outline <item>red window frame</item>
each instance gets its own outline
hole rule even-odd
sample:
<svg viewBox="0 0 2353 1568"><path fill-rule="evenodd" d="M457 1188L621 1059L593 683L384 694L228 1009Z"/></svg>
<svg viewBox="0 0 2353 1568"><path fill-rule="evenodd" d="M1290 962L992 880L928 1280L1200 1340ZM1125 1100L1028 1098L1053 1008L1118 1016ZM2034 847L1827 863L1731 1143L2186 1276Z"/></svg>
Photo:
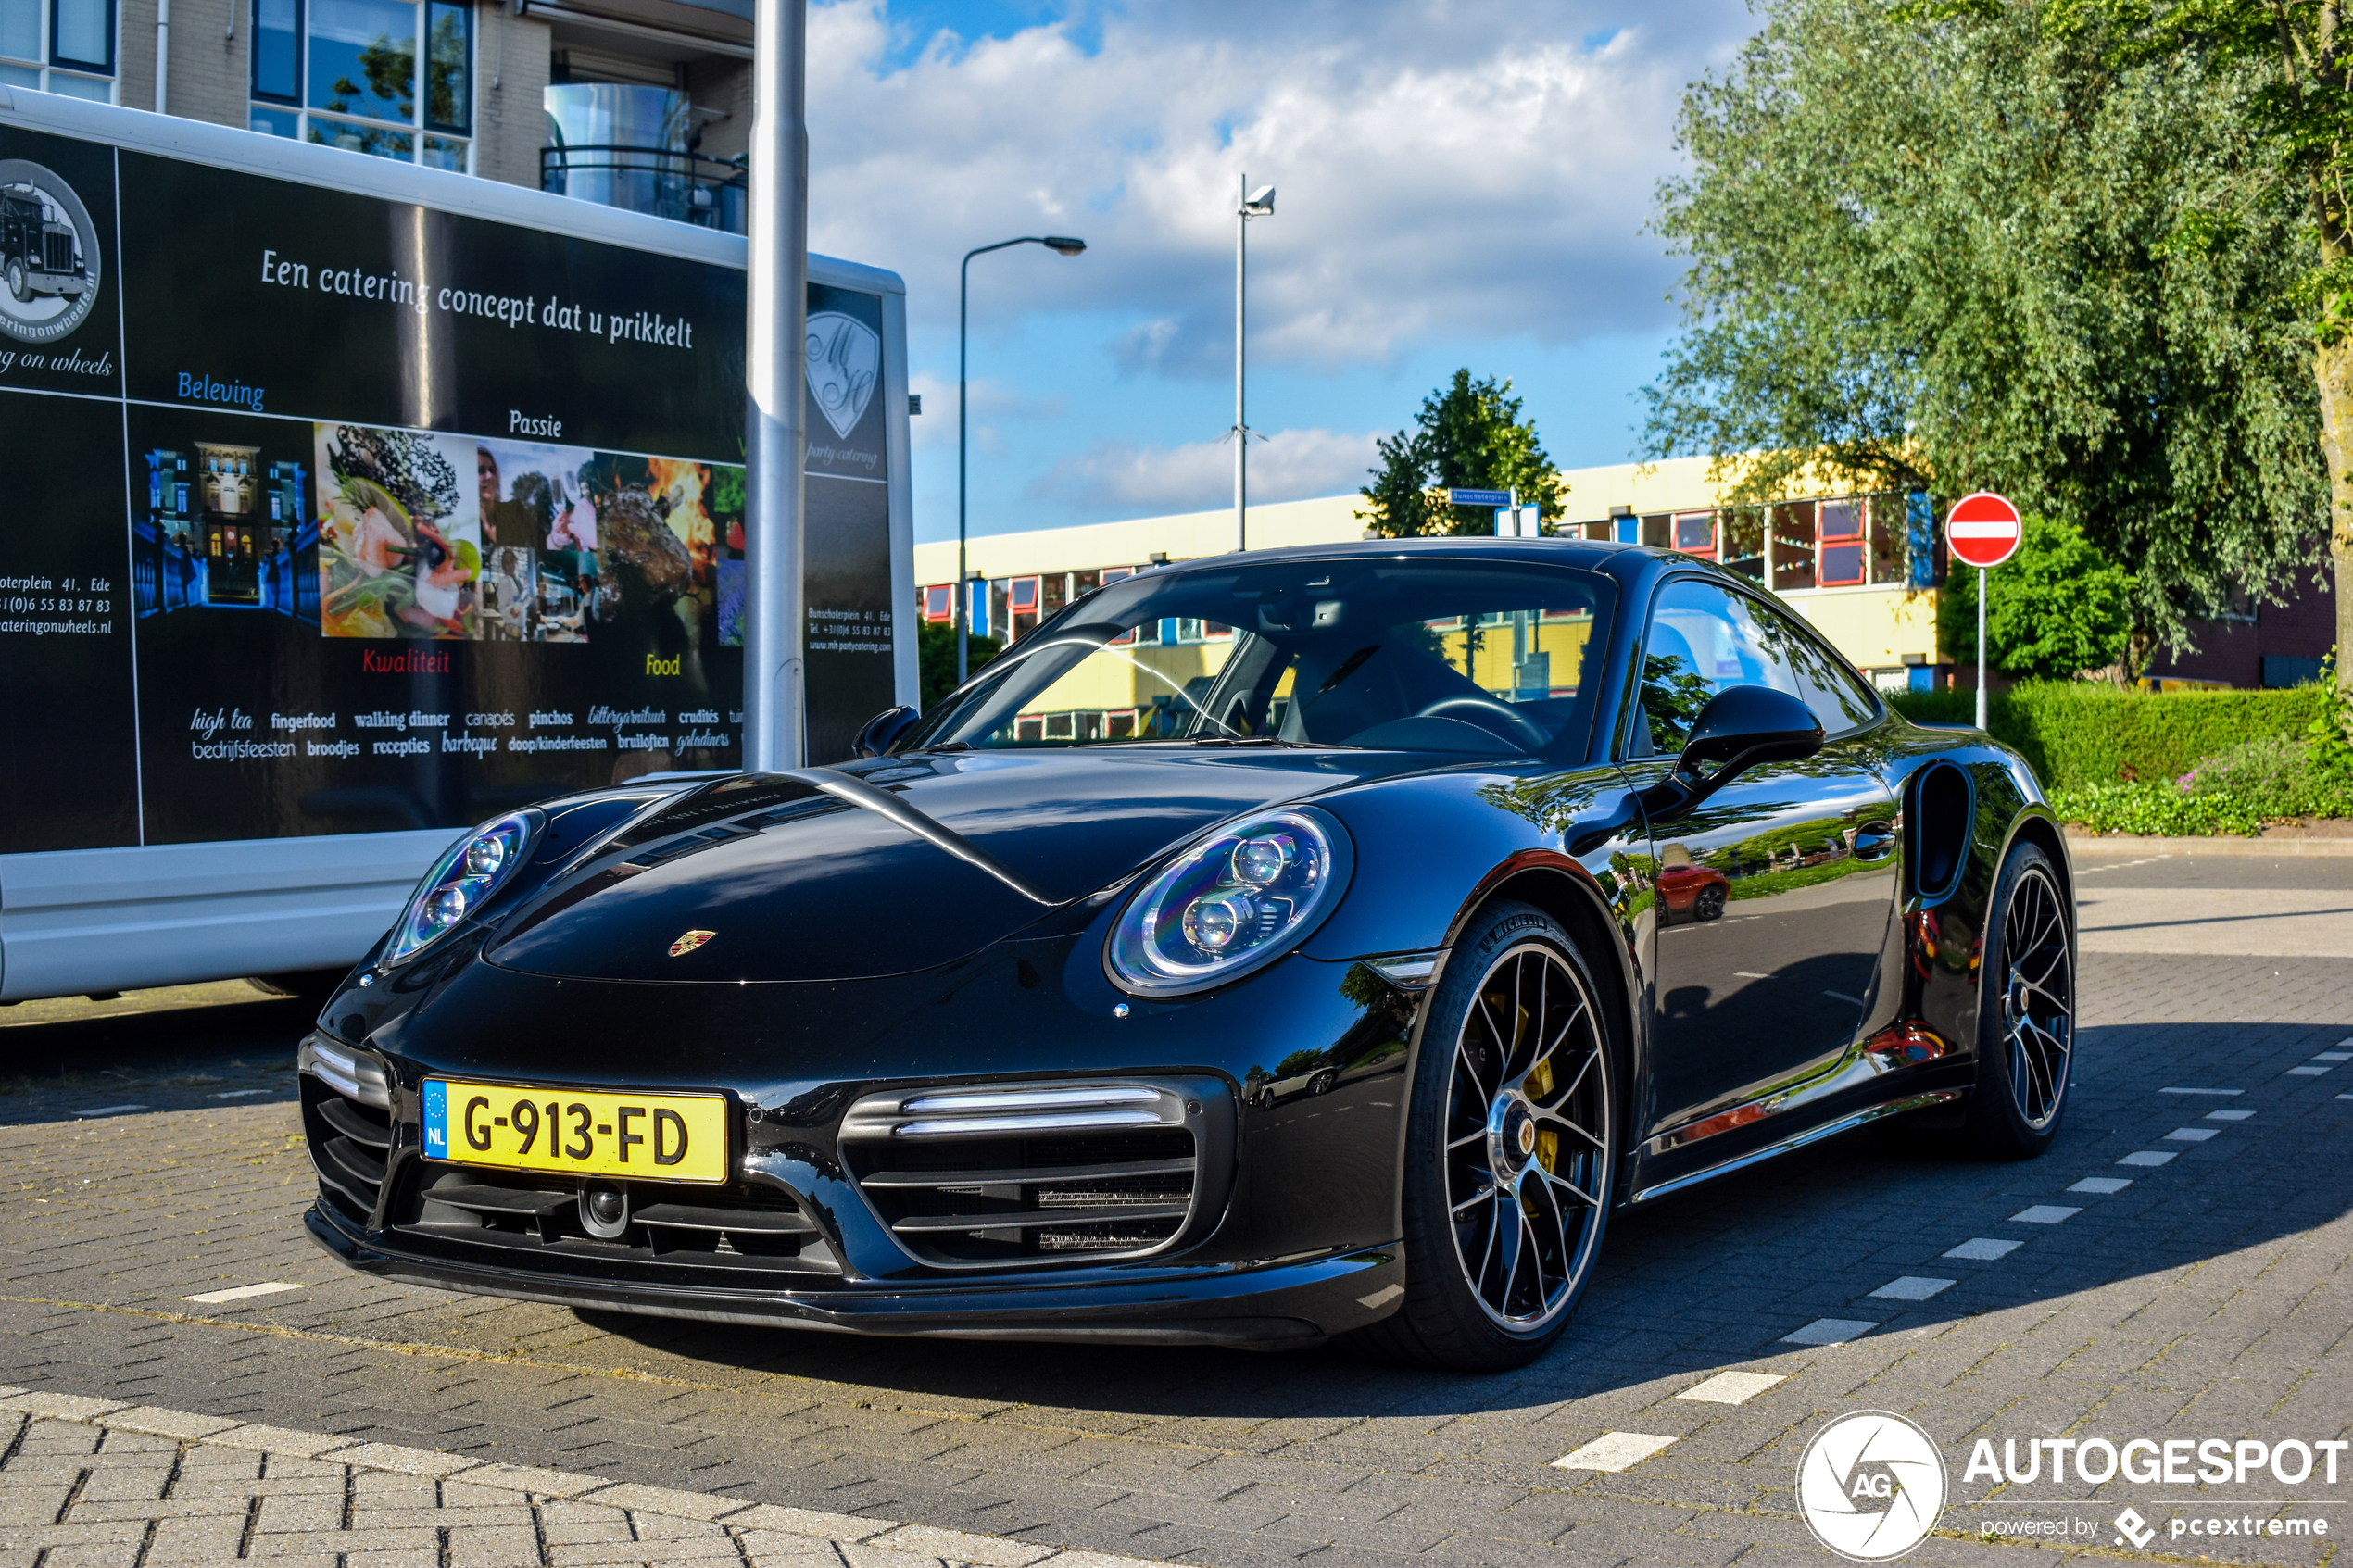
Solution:
<svg viewBox="0 0 2353 1568"><path fill-rule="evenodd" d="M928 623L947 623L953 620L953 584L926 585L924 591L924 620Z"/></svg>
<svg viewBox="0 0 2353 1568"><path fill-rule="evenodd" d="M1715 511L1709 510L1673 513L1670 522L1670 537L1672 547L1679 552L1700 558L1714 560L1718 552ZM1703 524L1705 531L1704 546L1685 544L1686 525L1692 523Z"/></svg>

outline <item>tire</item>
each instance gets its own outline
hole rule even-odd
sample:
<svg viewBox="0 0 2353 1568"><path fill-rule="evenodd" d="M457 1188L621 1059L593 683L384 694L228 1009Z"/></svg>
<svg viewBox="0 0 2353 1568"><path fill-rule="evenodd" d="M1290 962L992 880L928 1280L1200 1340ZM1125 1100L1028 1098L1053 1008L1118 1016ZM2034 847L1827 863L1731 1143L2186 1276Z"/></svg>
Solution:
<svg viewBox="0 0 2353 1568"><path fill-rule="evenodd" d="M2018 844L2004 862L1987 920L1982 971L1976 1074L1963 1135L1973 1150L1991 1158L2017 1160L2039 1157L2056 1138L2071 1085L2075 940L2073 917L2056 870L2046 854L2032 844Z"/></svg>
<svg viewBox="0 0 2353 1568"><path fill-rule="evenodd" d="M1500 902L1478 913L1462 934L1428 1006L1413 1085L1402 1180L1406 1290L1394 1314L1349 1336L1352 1346L1386 1359L1458 1372L1502 1372L1534 1361L1558 1338L1594 1270L1606 1223L1618 1151L1619 1044L1591 967L1572 939L1553 918L1526 904Z"/></svg>
<svg viewBox="0 0 2353 1568"><path fill-rule="evenodd" d="M1711 921L1721 918L1726 909L1726 891L1721 887L1711 885L1701 890L1694 900L1694 918L1700 922Z"/></svg>
<svg viewBox="0 0 2353 1568"><path fill-rule="evenodd" d="M14 299L20 304L28 302L31 296L26 270L21 259L11 259L6 266L6 280L9 290Z"/></svg>

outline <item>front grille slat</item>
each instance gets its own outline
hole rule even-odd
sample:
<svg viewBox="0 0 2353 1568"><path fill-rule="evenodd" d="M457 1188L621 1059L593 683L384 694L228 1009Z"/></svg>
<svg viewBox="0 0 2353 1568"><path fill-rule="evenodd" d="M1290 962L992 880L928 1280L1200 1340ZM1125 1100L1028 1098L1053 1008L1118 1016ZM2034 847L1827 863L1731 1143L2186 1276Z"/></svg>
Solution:
<svg viewBox="0 0 2353 1568"><path fill-rule="evenodd" d="M1104 1259L1145 1256L1176 1245L1200 1202L1203 1091L1154 1082L1068 1079L1038 1084L933 1084L865 1096L850 1108L839 1135L844 1160L867 1200L896 1239L919 1260L942 1266L1076 1265Z"/></svg>
<svg viewBox="0 0 2353 1568"><path fill-rule="evenodd" d="M820 1225L783 1194L741 1193L639 1182L622 1183L632 1197L627 1229L616 1237L589 1233L579 1212L580 1183L554 1178L544 1187L483 1180L464 1171L428 1170L406 1205L396 1229L463 1249L524 1249L542 1261L573 1260L776 1271L838 1275L840 1266Z"/></svg>
<svg viewBox="0 0 2353 1568"><path fill-rule="evenodd" d="M337 1096L321 1101L318 1110L322 1119L344 1137L357 1144L377 1150L388 1150L391 1145L389 1123L371 1120L364 1108Z"/></svg>

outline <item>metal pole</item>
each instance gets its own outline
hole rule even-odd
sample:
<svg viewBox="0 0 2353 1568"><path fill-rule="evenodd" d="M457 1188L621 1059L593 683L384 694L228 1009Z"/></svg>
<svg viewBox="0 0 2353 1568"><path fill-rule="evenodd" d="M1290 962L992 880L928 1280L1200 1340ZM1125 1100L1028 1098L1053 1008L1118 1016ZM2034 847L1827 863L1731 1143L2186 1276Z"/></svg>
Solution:
<svg viewBox="0 0 2353 1568"><path fill-rule="evenodd" d="M1981 730L1987 729L1988 707L1986 677L1987 571L1982 567L1979 571L1977 608L1978 679L1975 707L1975 725Z"/></svg>
<svg viewBox="0 0 2353 1568"><path fill-rule="evenodd" d="M956 644L955 654L956 684L960 688L968 679L968 615L966 495L967 447L966 433L969 262L977 252L967 252L960 270L959 399L959 488L957 570L954 591L955 612L952 623Z"/></svg>
<svg viewBox="0 0 2353 1568"><path fill-rule="evenodd" d="M1245 277L1248 195L1246 171L1238 180L1235 344L1235 399L1234 435L1235 443L1234 505L1237 551L1246 550L1246 450L1248 434L1244 399L1245 342Z"/></svg>
<svg viewBox="0 0 2353 1568"><path fill-rule="evenodd" d="M169 58L170 0L158 0L156 37L156 79L154 95L154 112L159 115L167 112L167 87ZM233 19L233 3L231 8Z"/></svg>
<svg viewBox="0 0 2353 1568"><path fill-rule="evenodd" d="M749 599L745 639L744 760L747 770L772 771L802 767L806 749L804 671L804 505L807 257L806 0L754 0L753 113L749 157L747 408L748 520L746 548Z"/></svg>

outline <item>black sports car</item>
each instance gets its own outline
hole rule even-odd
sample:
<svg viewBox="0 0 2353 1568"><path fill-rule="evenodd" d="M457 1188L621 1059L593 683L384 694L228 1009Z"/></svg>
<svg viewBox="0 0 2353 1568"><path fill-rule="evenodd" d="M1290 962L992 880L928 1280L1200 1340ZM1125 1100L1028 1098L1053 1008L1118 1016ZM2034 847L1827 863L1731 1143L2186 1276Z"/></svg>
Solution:
<svg viewBox="0 0 2353 1568"><path fill-rule="evenodd" d="M2075 938L2062 835L2026 763L1980 733L1910 724L1786 608L1738 575L1674 554L1580 542L1437 540L1266 551L1157 569L1075 601L926 715L883 714L844 767L610 788L498 818L448 853L303 1047L302 1110L321 1188L308 1228L357 1269L477 1292L689 1317L898 1334L1302 1347L1342 1335L1387 1354L1464 1370L1519 1364L1556 1336L1592 1273L1609 1214L1875 1120L1909 1112L2000 1156L2035 1155L2054 1137L2069 1091ZM1715 872L1725 895L1715 919L1660 920L1659 876Z"/></svg>

